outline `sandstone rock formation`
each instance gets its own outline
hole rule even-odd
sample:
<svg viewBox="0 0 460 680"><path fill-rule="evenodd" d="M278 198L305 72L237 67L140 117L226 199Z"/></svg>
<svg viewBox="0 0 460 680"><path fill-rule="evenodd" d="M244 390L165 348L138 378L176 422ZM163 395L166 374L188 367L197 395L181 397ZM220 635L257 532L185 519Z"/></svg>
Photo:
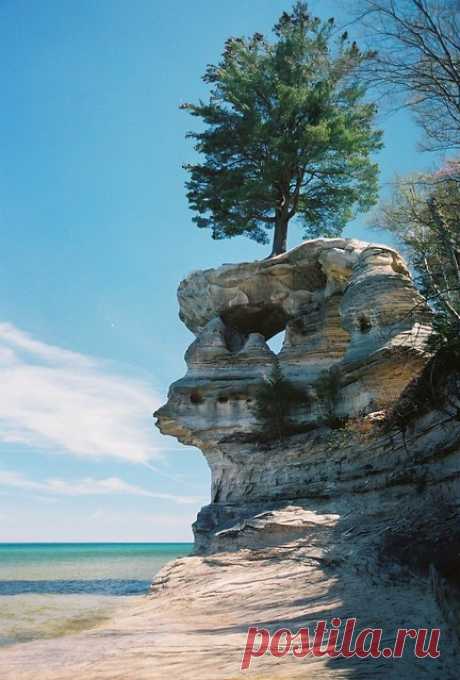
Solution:
<svg viewBox="0 0 460 680"><path fill-rule="evenodd" d="M322 503L320 498L299 500L293 505L272 502L270 511L253 510L253 515L227 531L228 552L179 559L163 568L154 581L149 598L129 604L112 620L91 631L57 639L31 642L0 650L2 680L155 680L234 680L245 677L255 680L410 680L421 678L432 680L458 680L458 660L455 656L455 641L441 615L427 579L402 577L394 563L385 568L373 561L374 546L388 530L388 517L374 494L358 494L352 513L345 496ZM240 674L240 666L249 625L256 625L272 631L287 627L293 630L306 625L312 632L318 620L330 621L333 616L358 618L360 627L384 627L384 645L392 643L398 627L441 627L441 658L417 660L410 645L401 659L313 658L296 659L291 655L278 659L267 655L253 660L250 670ZM403 517L407 507L404 501L408 487L403 486L390 492L389 503L401 503L400 513Z"/></svg>
<svg viewBox="0 0 460 680"><path fill-rule="evenodd" d="M212 470L212 502L201 510L195 524L195 555L165 566L154 580L149 597L93 631L50 641L37 641L0 651L1 680L69 680L75 677L103 680L132 680L233 680L242 676L239 669L249 626L314 630L318 620L358 618L359 628L383 628L384 644L392 646L398 628L440 628L440 658L418 660L411 646L401 659L258 657L246 674L255 680L334 680L338 678L396 680L455 680L458 676L458 653L460 585L460 412L459 385L447 386L449 400L416 415L405 430L365 429L380 417L379 410L390 406L427 360L424 341L429 330L429 315L399 254L387 247L342 239L303 242L298 248L271 260L233 265L190 274L179 287L180 317L197 337L186 353L187 375L171 386L168 401L156 414L161 431L202 449ZM254 393L276 361L291 380L311 395L310 407L296 408L294 432L282 440L267 441L253 413ZM318 375L334 366L340 368L336 412L365 427L332 428L317 390ZM276 357L266 340L285 329L284 345Z"/></svg>
<svg viewBox="0 0 460 680"><path fill-rule="evenodd" d="M305 493L312 481L312 462L324 455L324 444L317 442L317 434L306 435L291 441L280 456L277 446L260 448L260 427L254 415L254 398L257 388L277 361L284 375L310 395L310 407L300 404L292 415L299 432L320 424L324 415L324 405L315 393L315 382L325 370L335 367L340 370L340 388L335 409L338 416L350 416L375 411L394 401L425 362L424 342L429 328L429 315L422 299L414 287L405 263L397 252L388 247L345 239L319 239L306 242L285 254L269 260L231 265L190 274L180 285L178 294L181 319L197 337L185 354L188 370L186 376L172 385L167 402L156 414L160 430L202 450L212 470L212 497L214 502L237 502L267 498L294 498ZM267 340L284 329L286 338L277 357L267 345ZM308 466L304 465L304 449L308 449Z"/></svg>
<svg viewBox="0 0 460 680"><path fill-rule="evenodd" d="M438 626L443 630L443 661L424 665L412 656L400 664L333 664L300 670L292 662L272 666L265 657L256 668L271 678L293 677L408 678L421 674L432 679L453 677L460 625L457 613L460 592L436 570L445 554L450 572L460 573L460 560L455 558L460 544L460 402L457 388L450 397L448 409L441 404L415 418L406 431L330 427L317 379L333 366L339 378L335 414L366 426L379 419L379 411L393 406L410 380L419 374L428 360L425 343L431 330L429 311L416 290L404 261L397 252L385 246L344 239L317 239L270 260L232 265L190 274L179 286L180 318L197 337L186 353L187 374L170 388L167 404L156 413L160 430L202 450L212 471L212 502L201 510L194 525L196 555L204 555L193 567L196 580L207 574L206 602L216 608L233 606L231 620L243 627L262 622L271 630L318 618L319 611L342 617L355 614L364 626L381 626L394 631L401 625ZM258 386L276 362L293 383L310 394L309 406L296 407L293 433L281 440L266 441L254 414L254 399ZM156 597L171 597L176 587L191 578L188 562L166 568L151 588ZM285 579L292 561L306 568L296 599ZM277 357L266 342L283 329L286 335ZM232 585L219 591L222 567L227 564ZM246 593L236 575L244 565ZM227 640L223 631L217 635L222 645ZM223 670L215 678L234 677ZM213 563L218 573L206 570ZM279 608L269 604L272 596Z"/></svg>

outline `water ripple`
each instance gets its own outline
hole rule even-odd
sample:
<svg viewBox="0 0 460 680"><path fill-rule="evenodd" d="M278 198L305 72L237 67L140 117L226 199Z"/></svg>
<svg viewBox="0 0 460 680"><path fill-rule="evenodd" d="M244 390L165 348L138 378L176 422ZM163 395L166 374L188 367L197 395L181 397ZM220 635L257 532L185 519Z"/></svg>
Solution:
<svg viewBox="0 0 460 680"><path fill-rule="evenodd" d="M145 594L149 587L151 581L134 579L95 579L91 580L0 580L0 595L4 596L26 594L93 594L113 596L121 596Z"/></svg>

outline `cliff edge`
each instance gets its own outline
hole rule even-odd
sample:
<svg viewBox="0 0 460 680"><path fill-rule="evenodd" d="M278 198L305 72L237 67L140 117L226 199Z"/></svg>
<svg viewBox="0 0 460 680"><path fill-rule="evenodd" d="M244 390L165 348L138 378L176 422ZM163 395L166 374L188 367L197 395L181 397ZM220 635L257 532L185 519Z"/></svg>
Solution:
<svg viewBox="0 0 460 680"><path fill-rule="evenodd" d="M171 386L167 403L155 413L160 431L201 449L212 471L211 503L201 510L194 525L195 555L167 564L154 579L149 596L92 631L54 640L30 642L1 651L2 679L27 678L109 680L138 680L234 680L242 675L240 666L250 625L267 630L314 628L319 621L356 619L358 629L382 628L382 646L391 648L398 628L440 629L440 657L417 659L412 641L401 658L341 658L256 655L245 674L256 680L313 679L453 680L458 678L458 637L460 633L460 421L459 378L453 370L436 394L431 394L429 377L414 389L414 378L433 369L425 345L430 332L430 314L398 252L384 246L343 239L321 239L307 242L281 256L264 261L229 265L190 274L179 286L180 317L196 337L186 353L187 374ZM289 433L269 438L256 414L257 391L276 364L286 378L309 398L292 405ZM284 330L284 345L276 355L266 342ZM407 418L390 418L400 403L405 403Z"/></svg>
<svg viewBox="0 0 460 680"><path fill-rule="evenodd" d="M402 664L373 661L363 676L351 663L332 664L323 677L339 676L348 667L349 677L409 677L419 671L433 677L448 677L460 629L458 612L459 535L460 423L456 388L450 396L417 413L405 427L381 426L391 411L429 361L425 343L431 331L429 310L413 284L406 264L397 251L386 246L345 239L320 239L306 242L277 258L193 272L178 287L180 318L196 337L186 353L187 374L171 386L167 403L155 413L160 430L202 450L212 472L211 503L202 509L194 525L196 555L203 555L200 565L240 565L246 565L245 593L235 584L227 595L239 603L240 626L265 623L272 628L316 618L326 600L331 616L355 615L367 626L385 625L389 632L403 625L428 626L428 620L444 628L444 656L431 667L412 657ZM293 407L291 434L267 440L255 409L258 389L276 363L289 381L309 397ZM152 594L171 594L177 577L184 578L184 566L171 566L153 583ZM276 570L289 571L292 560L305 569L296 597ZM329 375L334 375L333 407L319 386ZM284 342L276 355L266 341L284 330ZM284 615L273 612L267 593L285 604ZM295 672L284 659L284 673ZM210 581L221 578L211 570ZM261 582L274 579L270 588Z"/></svg>

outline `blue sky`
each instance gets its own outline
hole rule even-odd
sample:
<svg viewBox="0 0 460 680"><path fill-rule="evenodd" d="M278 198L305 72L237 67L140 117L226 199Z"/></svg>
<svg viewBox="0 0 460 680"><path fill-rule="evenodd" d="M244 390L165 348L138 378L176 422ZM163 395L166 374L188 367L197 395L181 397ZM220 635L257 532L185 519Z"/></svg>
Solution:
<svg viewBox="0 0 460 680"><path fill-rule="evenodd" d="M153 0L41 0L4 0L0 4L0 50L3 106L0 112L0 229L2 294L0 298L0 370L3 394L0 398L0 541L157 540L191 540L190 524L209 495L209 473L201 453L155 431L150 413L163 401L169 384L184 373L183 353L193 338L177 318L176 288L190 270L266 256L269 250L246 239L213 242L207 232L194 228L185 197L183 163L192 158L192 149L183 136L194 123L177 105L206 95L200 78L207 64L216 61L228 36L268 31L288 3L276 0L184 1L169 4ZM418 131L405 112L379 120L385 131L385 149L379 154L383 186L395 175L426 167L431 160L417 151ZM314 11L348 21L343 2L311 2ZM385 235L372 233L361 216L347 230L347 235L372 240L389 240ZM293 228L289 245L299 242L301 233Z"/></svg>

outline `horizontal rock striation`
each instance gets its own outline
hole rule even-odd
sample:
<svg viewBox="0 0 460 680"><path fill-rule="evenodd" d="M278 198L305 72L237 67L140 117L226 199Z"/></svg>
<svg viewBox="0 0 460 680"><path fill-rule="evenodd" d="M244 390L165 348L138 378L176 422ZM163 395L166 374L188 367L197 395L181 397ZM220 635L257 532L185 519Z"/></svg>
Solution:
<svg viewBox="0 0 460 680"><path fill-rule="evenodd" d="M316 390L318 378L333 367L339 376L334 407L336 417L348 417L379 410L394 401L427 360L424 344L430 329L429 311L413 284L405 263L396 251L385 246L344 239L318 239L309 241L282 255L268 260L224 266L190 274L180 285L178 293L181 320L197 336L185 354L187 369L186 376L171 386L167 403L155 413L160 430L202 450L208 461L212 474L212 498L214 502L238 502L250 498L291 498L303 493L310 483L309 464L317 457L324 457L324 442L318 430L327 416L327 406ZM293 408L292 419L296 431L314 431L289 440L279 456L279 444L260 446L264 434L254 412L257 390L276 363L283 374L308 396L308 405L300 403ZM285 331L283 346L277 356L266 342L281 331Z"/></svg>
<svg viewBox="0 0 460 680"><path fill-rule="evenodd" d="M372 520L394 528L406 517L424 517L441 503L445 505L447 499L455 505L460 497L460 424L451 406L448 411L441 410L428 413L413 423L409 432L394 432L366 437L358 433L323 428L287 439L284 443L249 451L242 447L238 456L233 449L227 457L218 501L204 507L199 513L194 529L197 552L208 553L233 550L243 546L249 548L263 547L258 537L257 526L251 524L254 518L287 504L302 504L311 511L352 517L356 526ZM433 542L437 543L441 540L439 528L433 520L429 528ZM455 403L460 410L460 400Z"/></svg>
<svg viewBox="0 0 460 680"><path fill-rule="evenodd" d="M241 676L240 665L249 625L270 630L308 628L313 635L317 621L357 618L359 628L383 628L383 646L393 645L398 628L440 628L440 658L417 659L412 640L402 658L306 658L257 656L247 674L255 680L358 678L452 680L458 677L460 507L460 377L451 375L437 404L416 413L403 431L383 429L375 425L427 360L424 341L431 328L429 314L400 256L391 248L345 239L318 239L270 260L225 266L189 275L179 287L180 316L196 337L186 353L187 375L171 386L167 403L156 414L161 431L202 449L212 470L212 502L201 510L194 525L195 555L167 564L154 579L148 599L136 602L96 629L60 639L36 641L0 650L2 679L29 678L107 680L131 678L138 680L233 680ZM293 432L281 440L267 439L253 412L258 387L276 364L311 399L293 410ZM334 426L317 379L333 368L335 377ZM285 330L283 347L276 356L266 340ZM404 400L415 391L405 390Z"/></svg>
<svg viewBox="0 0 460 680"><path fill-rule="evenodd" d="M203 450L212 472L212 500L199 513L194 526L196 556L165 568L151 587L154 601L173 603L191 595L197 611L219 611L211 628L223 650L233 632L245 631L250 624L272 629L317 623L318 618L357 616L362 626L383 627L387 639L399 626L442 628L441 658L424 663L410 653L397 663L386 660L313 662L299 669L292 656L275 663L264 657L256 660L255 677L285 678L413 678L421 674L431 680L455 677L460 586L458 551L460 547L460 398L454 375L433 408L417 411L403 431L377 426L404 391L404 401L415 391L404 389L427 363L426 340L431 331L429 310L416 290L403 259L390 247L343 239L320 239L306 242L283 255L265 261L224 266L190 274L179 286L180 318L197 337L186 352L187 374L171 386L167 403L156 412L159 429ZM280 439L267 437L255 415L258 387L275 366L309 398L292 406L291 431ZM228 652L228 662L214 671L217 679L237 676L236 653ZM276 355L266 341L284 330L283 348ZM233 624L221 630L222 616ZM200 596L194 597L196 583L201 585Z"/></svg>

